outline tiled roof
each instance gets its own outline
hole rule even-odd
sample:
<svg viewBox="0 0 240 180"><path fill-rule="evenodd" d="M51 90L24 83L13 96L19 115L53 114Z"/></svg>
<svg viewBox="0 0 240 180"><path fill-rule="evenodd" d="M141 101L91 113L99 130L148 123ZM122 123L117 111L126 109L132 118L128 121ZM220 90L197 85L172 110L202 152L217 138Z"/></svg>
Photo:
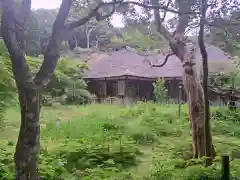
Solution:
<svg viewBox="0 0 240 180"><path fill-rule="evenodd" d="M120 76L127 75L131 76L151 78L162 77L181 77L182 73L182 66L179 59L175 56L171 56L166 64L162 67L156 67L154 68L150 67L148 62L145 57L135 52L125 48L121 49L121 50L113 52L109 55L105 55L100 57L91 59L89 62L89 69L84 74L84 78L103 78ZM226 54L220 49L214 46L207 46L209 69L210 73L215 73L221 71L225 72L230 70L231 66L231 60L227 54ZM165 59L165 55L159 54L155 56L148 56L147 58L154 64L158 64ZM197 64L202 64L200 50L197 53Z"/></svg>

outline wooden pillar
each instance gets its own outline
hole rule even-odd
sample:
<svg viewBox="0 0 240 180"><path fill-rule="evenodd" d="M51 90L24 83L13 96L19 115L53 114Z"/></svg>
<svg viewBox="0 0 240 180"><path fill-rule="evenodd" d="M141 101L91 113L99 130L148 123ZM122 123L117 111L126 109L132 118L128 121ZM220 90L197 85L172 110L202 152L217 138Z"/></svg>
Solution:
<svg viewBox="0 0 240 180"><path fill-rule="evenodd" d="M124 97L126 93L126 80L125 79L123 80L118 80L117 83L117 90L118 96L120 96L122 100L123 104L124 102Z"/></svg>
<svg viewBox="0 0 240 180"><path fill-rule="evenodd" d="M172 79L168 80L168 105L170 102L172 91L172 84L171 80Z"/></svg>
<svg viewBox="0 0 240 180"><path fill-rule="evenodd" d="M100 99L106 97L106 93L107 95L106 90L106 81L100 81L99 84L99 89L100 93L99 91Z"/></svg>
<svg viewBox="0 0 240 180"><path fill-rule="evenodd" d="M128 96L128 77L126 75L125 84L125 96Z"/></svg>
<svg viewBox="0 0 240 180"><path fill-rule="evenodd" d="M126 76L125 79L125 93L123 99L124 97L123 102L125 105L125 101L128 97L128 76Z"/></svg>
<svg viewBox="0 0 240 180"><path fill-rule="evenodd" d="M106 78L102 83L103 92L103 96L106 97L107 93L107 87Z"/></svg>

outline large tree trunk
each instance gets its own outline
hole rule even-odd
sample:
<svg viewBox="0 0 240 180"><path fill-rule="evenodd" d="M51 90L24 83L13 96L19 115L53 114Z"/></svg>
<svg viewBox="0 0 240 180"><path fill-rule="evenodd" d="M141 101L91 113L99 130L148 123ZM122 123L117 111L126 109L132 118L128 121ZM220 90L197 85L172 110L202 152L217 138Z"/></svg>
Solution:
<svg viewBox="0 0 240 180"><path fill-rule="evenodd" d="M205 152L204 139L204 98L203 89L201 85L199 77L194 66L194 64L188 63L190 64L185 64L183 67L183 73L182 78L185 91L187 95L187 97L189 108L189 118L191 126L192 133L193 153L193 157L196 158L204 156Z"/></svg>
<svg viewBox="0 0 240 180"><path fill-rule="evenodd" d="M198 73L196 66L196 55L197 45L193 42L189 45L186 44L185 31L187 26L189 22L190 16L188 13L189 11L190 13L192 6L197 3L190 0L181 1L181 0L174 1L178 6L180 14L179 15L179 20L175 31L172 35L162 24L162 21L159 14L159 10L154 10L154 15L158 32L164 36L166 40L170 42L169 44L174 54L178 57L181 62L183 67L183 71L182 78L185 91L187 95L188 104L189 108L189 119L191 126L192 134L193 154L194 158L205 156L204 126L204 118L205 114L204 107L205 109L204 99L204 95L203 88L200 81L200 73ZM159 5L159 2L156 0L152 0L152 5Z"/></svg>
<svg viewBox="0 0 240 180"><path fill-rule="evenodd" d="M204 40L204 25L206 17L206 12L208 7L207 2L208 4L208 0L202 0L201 3L201 10L200 27L198 39L198 42L202 57L203 82L204 100L205 109L203 110L205 111L204 115L204 132L205 138L204 136L205 144L205 156L207 157L205 165L208 166L212 164L212 158L216 156L214 148L212 144L212 140L210 120L210 110L208 94L208 56L205 45Z"/></svg>
<svg viewBox="0 0 240 180"><path fill-rule="evenodd" d="M19 97L21 112L21 125L15 154L16 176L16 180L34 180L38 179L37 164L37 159L40 146L40 124L39 120L40 112L40 96L38 90L34 88L27 88L19 91Z"/></svg>

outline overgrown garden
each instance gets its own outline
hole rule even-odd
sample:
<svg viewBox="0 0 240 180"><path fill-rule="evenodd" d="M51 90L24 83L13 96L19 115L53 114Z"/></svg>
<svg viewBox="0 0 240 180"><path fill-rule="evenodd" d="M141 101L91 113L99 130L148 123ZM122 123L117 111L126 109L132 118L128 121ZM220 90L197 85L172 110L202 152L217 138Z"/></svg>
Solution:
<svg viewBox="0 0 240 180"><path fill-rule="evenodd" d="M142 2L115 0L108 2L62 0L60 8L56 10L31 10L31 0L3 0L1 11L0 72L0 179L35 180L40 176L44 179L152 179L220 179L220 157L224 152L231 157L231 179L239 179L239 140L240 136L239 119L239 110L229 110L225 108L209 108L208 95L208 56L206 50L205 39L211 36L212 40L209 44L214 44L234 56L239 56L239 1L223 2L222 6L218 1L202 0L170 1L166 2L154 0L147 2ZM169 57L175 55L179 60L183 68L182 77L184 88L188 102L179 116L177 106L164 104L167 95L163 79L156 81L154 88L155 100L159 103L149 102L140 102L130 107L112 105L94 104L95 96L88 92L86 83L81 76L83 71L87 69L86 62L74 60L71 54L82 47L96 51L110 51L128 45L136 49L138 53L150 54L154 52L165 54L166 58L163 63L154 65L149 63L152 67L164 67ZM109 19L115 12L124 15L125 27L120 31L111 26ZM197 47L202 54L202 63L199 69L195 68ZM198 40L193 40L186 36L187 31L197 30ZM166 20L168 12L172 13L173 17ZM141 14L136 10L136 6L142 7ZM234 67L238 66L239 62L234 62ZM167 45L171 50L166 50Z"/></svg>
<svg viewBox="0 0 240 180"><path fill-rule="evenodd" d="M239 179L240 176L239 155L240 129L239 124L239 112L233 113L225 109L218 108L212 109L213 116L212 118L213 140L218 155L212 166L204 168L204 158L197 160L192 159L191 139L188 120L187 109L185 105L180 120L177 113L178 109L176 105L162 105L150 103L139 103L132 107L128 107L109 105L101 105L95 104L84 106L73 106L56 104L51 107L44 107L41 117L41 146L39 164L39 168L42 178L47 180L56 179L146 179L184 179L216 179L221 177L221 167L220 156L224 154L230 155L231 161L230 163L231 179ZM18 106L13 106L6 111L5 127L1 131L0 152L0 175L1 179L11 180L15 178L13 155L16 143L17 133L20 125L18 120L19 114L19 110Z"/></svg>

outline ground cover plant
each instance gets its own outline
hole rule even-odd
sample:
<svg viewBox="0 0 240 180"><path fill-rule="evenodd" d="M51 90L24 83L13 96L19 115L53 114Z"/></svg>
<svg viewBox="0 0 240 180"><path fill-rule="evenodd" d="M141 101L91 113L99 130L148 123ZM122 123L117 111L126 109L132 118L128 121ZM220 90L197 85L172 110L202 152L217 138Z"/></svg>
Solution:
<svg viewBox="0 0 240 180"><path fill-rule="evenodd" d="M216 179L220 177L221 173L220 155L228 153L231 157L231 179L239 179L240 175L240 163L238 150L240 147L240 135L239 116L238 112L230 112L226 109L222 108L216 108L212 109L212 116L213 140L218 155L213 165L207 168L203 167L203 159L196 160L192 160L191 138L186 107L184 106L180 120L178 117L178 110L176 105L162 105L150 103L139 103L131 107L93 104L84 106L54 104L50 107L44 107L41 116L41 148L39 162L39 170L43 179L49 180L54 179L140 179L148 180L157 179ZM0 179L10 180L14 179L14 163L13 158L19 126L19 111L18 107L13 106L6 111L4 123L5 124L0 133Z"/></svg>

